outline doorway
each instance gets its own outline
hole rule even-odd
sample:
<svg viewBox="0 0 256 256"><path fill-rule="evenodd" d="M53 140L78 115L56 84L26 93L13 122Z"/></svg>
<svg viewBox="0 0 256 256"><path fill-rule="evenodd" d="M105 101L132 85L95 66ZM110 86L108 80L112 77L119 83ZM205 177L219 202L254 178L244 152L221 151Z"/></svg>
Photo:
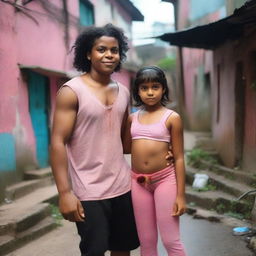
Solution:
<svg viewBox="0 0 256 256"><path fill-rule="evenodd" d="M36 156L39 168L43 168L49 166L49 82L47 77L39 74L29 70L28 77L29 104L29 110L31 118L33 128L36 142Z"/></svg>

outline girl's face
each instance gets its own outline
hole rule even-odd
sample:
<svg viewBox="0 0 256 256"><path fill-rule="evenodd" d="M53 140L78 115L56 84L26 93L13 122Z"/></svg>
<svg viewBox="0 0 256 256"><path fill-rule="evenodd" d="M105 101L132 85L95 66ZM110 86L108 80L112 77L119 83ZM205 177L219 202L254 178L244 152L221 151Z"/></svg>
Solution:
<svg viewBox="0 0 256 256"><path fill-rule="evenodd" d="M87 56L87 57L91 62L91 70L94 70L100 73L110 74L113 73L120 61L119 46L117 39L116 38L107 36L103 36L95 40L94 44L91 51Z"/></svg>
<svg viewBox="0 0 256 256"><path fill-rule="evenodd" d="M165 91L162 85L158 82L146 82L141 84L140 84L138 89L138 93L141 99L144 104L150 106L161 105L161 100L163 95Z"/></svg>

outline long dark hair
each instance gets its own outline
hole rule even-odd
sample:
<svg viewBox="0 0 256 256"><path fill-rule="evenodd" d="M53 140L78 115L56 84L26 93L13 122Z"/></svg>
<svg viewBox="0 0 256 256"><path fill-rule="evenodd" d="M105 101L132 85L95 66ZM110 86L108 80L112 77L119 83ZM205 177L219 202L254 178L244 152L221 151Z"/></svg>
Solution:
<svg viewBox="0 0 256 256"><path fill-rule="evenodd" d="M146 66L142 68L137 72L132 91L133 98L135 102L135 106L140 106L144 104L141 99L139 95L139 87L142 83L149 82L157 82L161 84L164 90L164 93L161 100L161 104L164 105L169 101L169 90L166 77L164 72L163 71L163 70L156 66Z"/></svg>

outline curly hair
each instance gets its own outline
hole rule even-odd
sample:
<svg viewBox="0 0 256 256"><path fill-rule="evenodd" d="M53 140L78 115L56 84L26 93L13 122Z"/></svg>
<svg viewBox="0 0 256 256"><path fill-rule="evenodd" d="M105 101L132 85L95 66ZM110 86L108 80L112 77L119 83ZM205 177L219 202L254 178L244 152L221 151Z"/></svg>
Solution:
<svg viewBox="0 0 256 256"><path fill-rule="evenodd" d="M114 37L118 41L119 47L120 62L117 66L114 71L120 71L122 62L126 59L126 53L129 49L128 45L127 38L124 34L123 30L111 24L106 24L105 26L101 27L89 26L78 36L72 49L74 49L74 57L73 66L79 71L85 72L89 72L91 68L91 63L86 57L91 51L96 40L103 36Z"/></svg>
<svg viewBox="0 0 256 256"><path fill-rule="evenodd" d="M162 105L166 105L166 104L169 100L169 90L166 77L164 72L163 71L163 70L156 66L146 66L138 70L132 89L132 92L133 98L135 102L135 106L140 106L144 104L141 99L139 95L139 86L144 83L151 82L156 82L160 83L165 91L164 92L162 96L161 103Z"/></svg>

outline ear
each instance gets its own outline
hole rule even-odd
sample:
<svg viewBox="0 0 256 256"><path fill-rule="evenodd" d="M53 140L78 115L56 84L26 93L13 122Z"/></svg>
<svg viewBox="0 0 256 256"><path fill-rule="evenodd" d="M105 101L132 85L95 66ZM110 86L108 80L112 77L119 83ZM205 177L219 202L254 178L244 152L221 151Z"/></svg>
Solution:
<svg viewBox="0 0 256 256"><path fill-rule="evenodd" d="M87 53L87 58L90 62L91 58L91 54L89 53Z"/></svg>

